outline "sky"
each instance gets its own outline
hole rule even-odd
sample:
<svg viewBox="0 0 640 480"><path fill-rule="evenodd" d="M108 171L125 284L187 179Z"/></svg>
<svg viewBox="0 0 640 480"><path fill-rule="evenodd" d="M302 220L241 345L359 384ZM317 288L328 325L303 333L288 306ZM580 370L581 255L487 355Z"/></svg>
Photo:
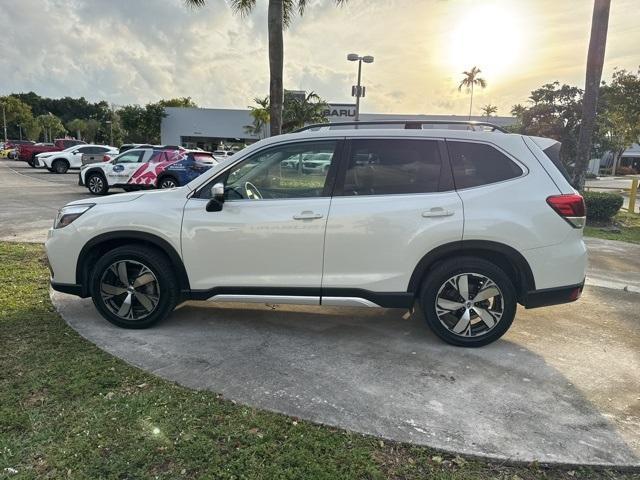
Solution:
<svg viewBox="0 0 640 480"><path fill-rule="evenodd" d="M492 104L498 106L498 115L508 115L513 104L526 102L531 90L554 80L583 87L593 1L589 0L353 0L338 8L333 0L308 0L309 5L303 17L296 16L285 34L285 89L314 91L329 102L352 102L350 86L356 82L356 63L346 61L348 52L375 56L375 63L363 65L363 84L367 89L361 107L362 112L381 113L466 114L470 100L465 91L457 92L462 71L478 66L488 85L474 94L474 114L479 114L481 105ZM48 97L83 96L92 101L104 100L116 105L153 102L163 98L190 96L202 108L246 108L256 96L266 96L269 88L266 0L257 0L256 10L246 17L235 15L225 0L208 0L206 8L188 9L182 0L0 0L0 23L4 28L0 41L0 94L31 91ZM640 66L640 0L613 0L603 78L608 80L616 67L635 70Z"/></svg>

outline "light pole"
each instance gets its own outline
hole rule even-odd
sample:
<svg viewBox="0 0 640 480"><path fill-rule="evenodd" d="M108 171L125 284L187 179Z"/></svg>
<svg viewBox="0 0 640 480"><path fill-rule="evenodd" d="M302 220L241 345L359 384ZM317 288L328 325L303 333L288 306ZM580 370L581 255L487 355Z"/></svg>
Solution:
<svg viewBox="0 0 640 480"><path fill-rule="evenodd" d="M347 61L358 61L358 70L357 85L352 86L352 96L356 96L356 104L355 121L359 121L359 116L360 98L365 96L365 87L361 85L361 72L362 62L367 63L373 63L375 57L367 55L363 56L353 53L347 55Z"/></svg>
<svg viewBox="0 0 640 480"><path fill-rule="evenodd" d="M109 120L106 121L106 122L110 127L110 145L113 146L113 122Z"/></svg>

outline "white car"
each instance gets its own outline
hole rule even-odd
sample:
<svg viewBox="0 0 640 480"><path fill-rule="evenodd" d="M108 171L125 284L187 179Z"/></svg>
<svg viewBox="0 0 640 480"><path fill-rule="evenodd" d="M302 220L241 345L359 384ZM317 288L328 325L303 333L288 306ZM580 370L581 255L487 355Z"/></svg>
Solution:
<svg viewBox="0 0 640 480"><path fill-rule="evenodd" d="M65 173L70 169L80 169L83 164L83 157L86 163L91 163L103 161L106 154L110 157L118 154L118 149L114 147L99 145L75 145L64 150L53 152L47 152L36 155L34 163L34 167L46 168L51 172L61 174Z"/></svg>
<svg viewBox="0 0 640 480"><path fill-rule="evenodd" d="M566 179L558 157L556 140L492 131L417 129L411 129L367 128L332 130L325 125L259 141L180 188L149 192L138 192L73 202L60 209L46 244L54 290L92 298L96 308L107 320L122 327L144 328L166 318L179 303L188 300L228 301L398 308L408 309L418 302L430 328L447 343L471 347L484 345L501 337L513 323L518 303L528 308L574 301L582 294L588 255L582 237L586 214L583 200ZM298 169L281 168L294 159L317 154L331 154L331 165L325 175L306 175Z"/></svg>

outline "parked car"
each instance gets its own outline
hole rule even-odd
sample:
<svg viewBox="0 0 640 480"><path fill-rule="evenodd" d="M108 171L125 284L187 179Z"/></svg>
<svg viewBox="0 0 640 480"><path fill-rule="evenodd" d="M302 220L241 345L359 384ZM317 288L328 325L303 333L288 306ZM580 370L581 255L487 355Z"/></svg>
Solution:
<svg viewBox="0 0 640 480"><path fill-rule="evenodd" d="M0 153L0 158L4 158L15 159L17 158L17 147L22 144L29 145L33 145L35 142L28 140L7 140L7 142L4 142Z"/></svg>
<svg viewBox="0 0 640 480"><path fill-rule="evenodd" d="M35 156L41 153L61 151L73 146L81 145L85 145L87 142L73 139L56 139L53 143L27 144L23 144L18 147L18 159L27 162L31 167L35 167Z"/></svg>
<svg viewBox="0 0 640 480"><path fill-rule="evenodd" d="M119 153L123 153L129 150L136 148L153 148L153 145L149 144L139 144L131 143L129 144L123 144L119 149Z"/></svg>
<svg viewBox="0 0 640 480"><path fill-rule="evenodd" d="M226 157L234 155L235 152L234 151L224 150L217 150L213 152L212 152L214 156L218 158L223 159Z"/></svg>
<svg viewBox="0 0 640 480"><path fill-rule="evenodd" d="M79 184L86 186L90 193L97 195L105 195L110 188L122 188L128 191L147 188L172 188L184 185L214 166L217 162L209 152L191 151L169 147L154 147L152 148L138 148L126 151L110 161L97 164L83 165L79 175Z"/></svg>
<svg viewBox="0 0 640 480"><path fill-rule="evenodd" d="M119 150L114 147L99 145L77 145L58 152L49 152L37 154L34 163L35 167L47 168L51 172L62 174L67 172L70 169L79 169L83 164L99 162L104 160L105 155L117 155Z"/></svg>
<svg viewBox="0 0 640 480"><path fill-rule="evenodd" d="M513 323L518 303L529 308L575 301L580 297L584 283L587 253L583 240L585 209L583 198L574 190L559 167L555 140L503 132L436 129L392 129L386 124L380 128L330 130L325 126L261 140L180 188L163 191L118 195L94 200L80 199L60 209L46 244L54 290L92 298L96 308L108 321L125 328L145 328L167 317L177 304L188 299L199 300L399 308L409 309L418 301L430 328L447 343L470 347L485 345L501 337ZM282 168L282 163L303 156L320 154L332 156L327 175L307 175L297 169ZM132 175L120 170L117 183L126 185Z"/></svg>

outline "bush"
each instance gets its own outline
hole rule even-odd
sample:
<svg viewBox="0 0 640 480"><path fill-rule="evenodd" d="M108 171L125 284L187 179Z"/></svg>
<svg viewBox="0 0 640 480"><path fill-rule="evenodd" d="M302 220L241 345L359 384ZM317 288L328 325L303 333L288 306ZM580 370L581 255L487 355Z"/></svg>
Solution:
<svg viewBox="0 0 640 480"><path fill-rule="evenodd" d="M619 194L600 192L593 192L587 191L583 193L586 206L587 219L593 221L610 221L619 211L623 204L623 197Z"/></svg>

